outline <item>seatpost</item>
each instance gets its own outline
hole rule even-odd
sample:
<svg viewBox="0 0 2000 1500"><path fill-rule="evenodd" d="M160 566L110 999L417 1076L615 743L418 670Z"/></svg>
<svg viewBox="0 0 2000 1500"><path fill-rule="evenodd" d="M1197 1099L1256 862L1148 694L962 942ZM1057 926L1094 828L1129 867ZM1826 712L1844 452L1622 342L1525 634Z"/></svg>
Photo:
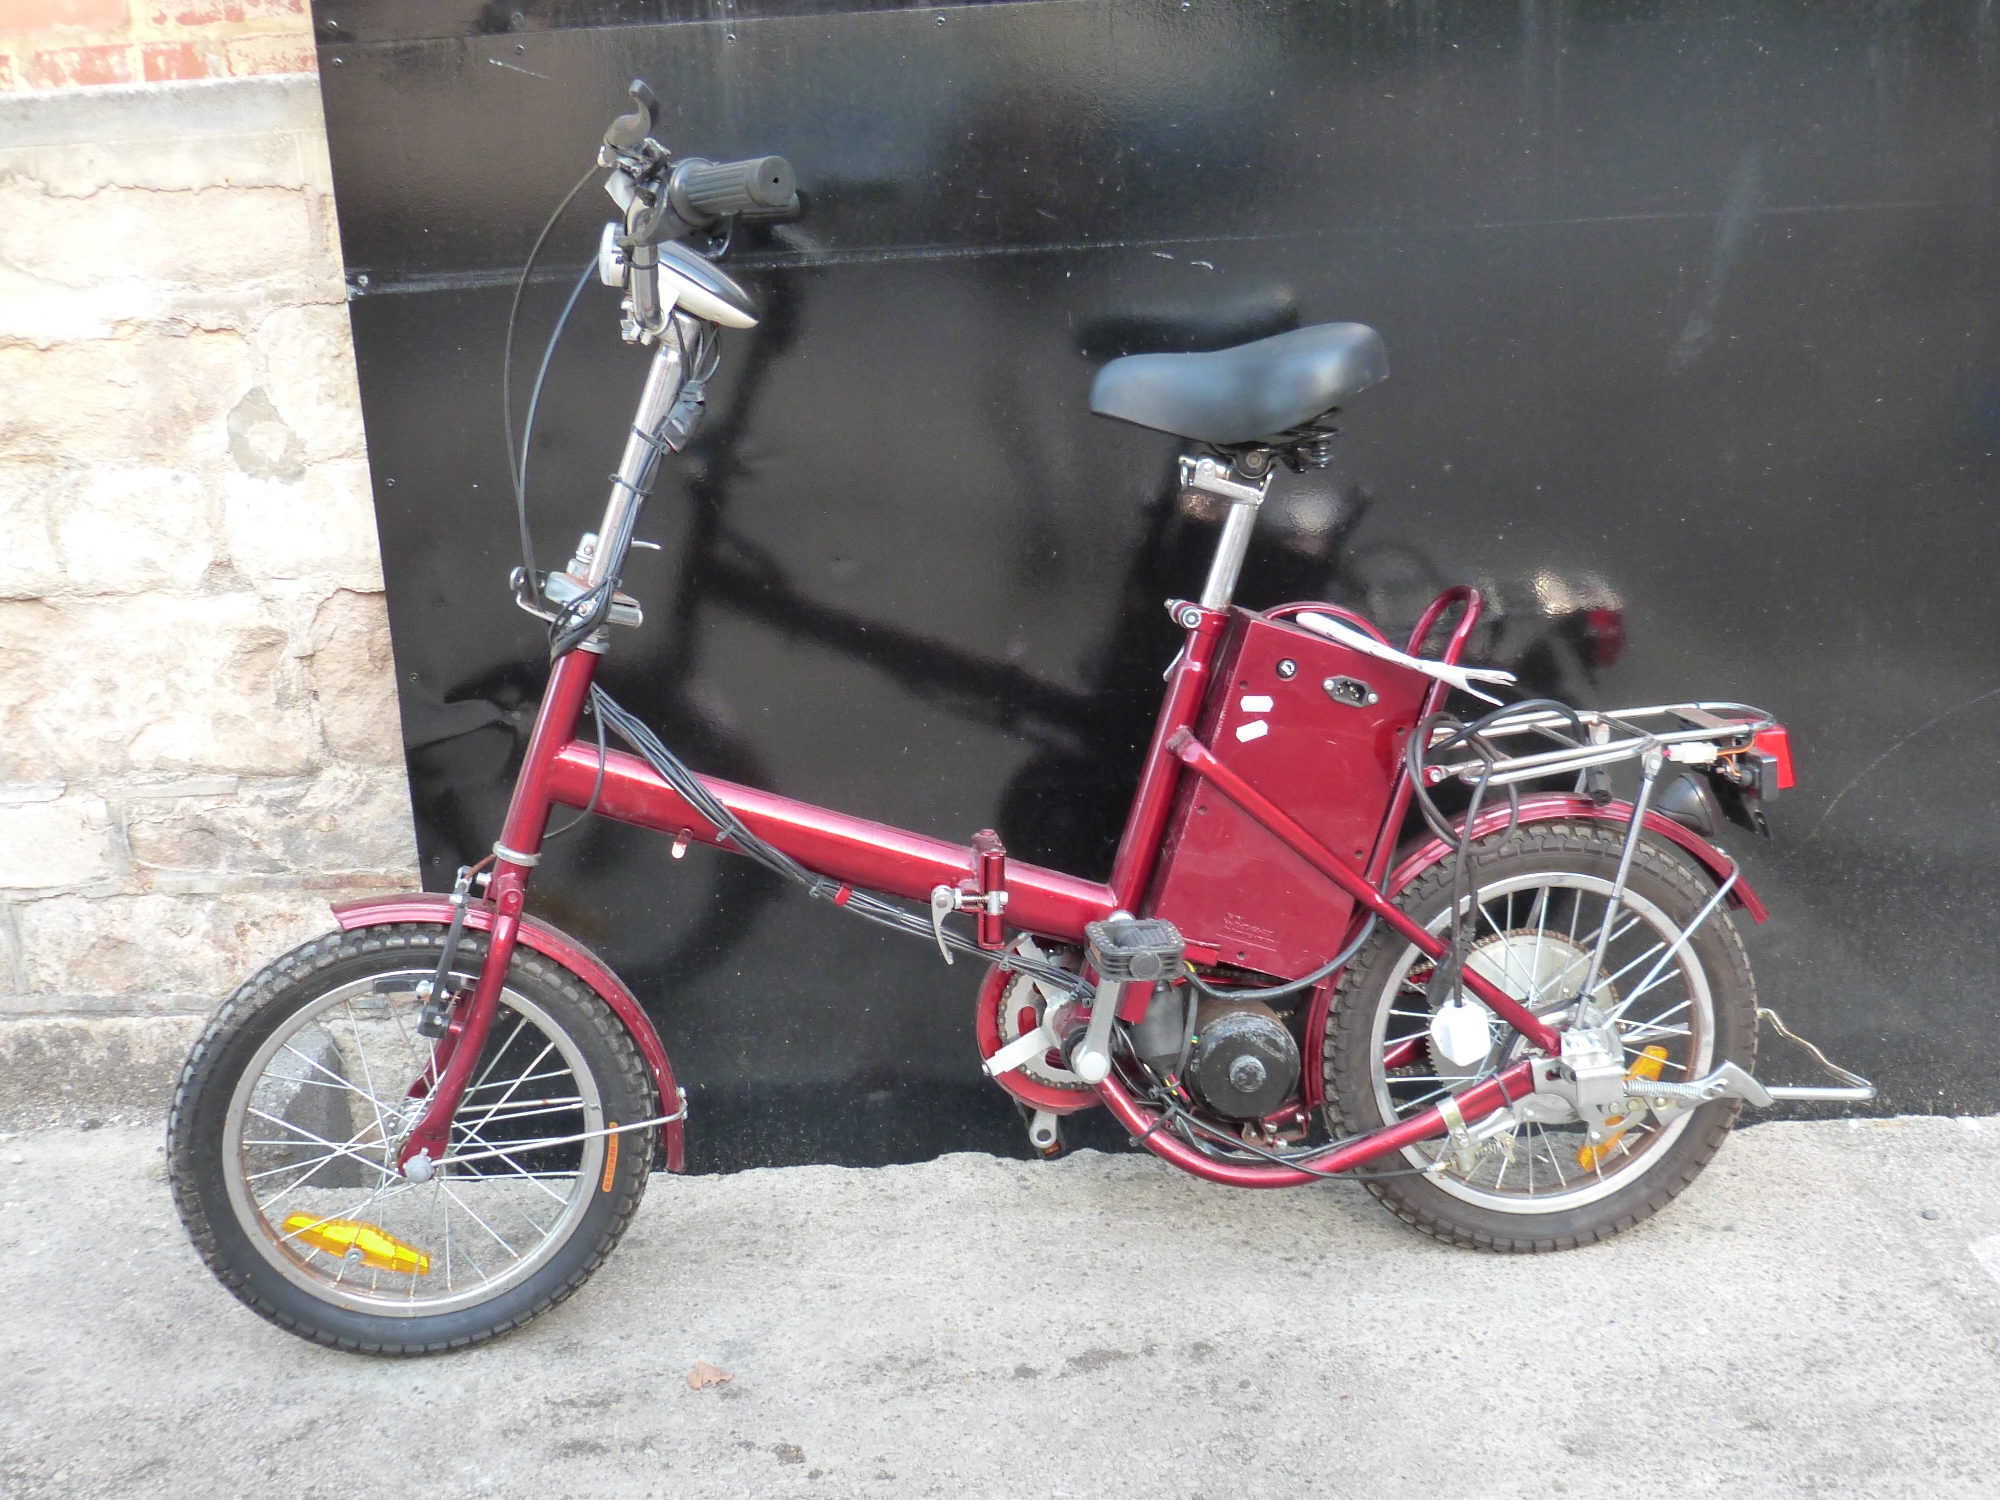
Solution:
<svg viewBox="0 0 2000 1500"><path fill-rule="evenodd" d="M1238 467L1209 456L1180 458L1181 488L1223 500L1229 506L1200 599L1203 609L1219 610L1228 608L1254 531L1258 512L1274 473L1268 454L1246 456L1246 460L1261 457L1261 465L1250 482L1239 476Z"/></svg>

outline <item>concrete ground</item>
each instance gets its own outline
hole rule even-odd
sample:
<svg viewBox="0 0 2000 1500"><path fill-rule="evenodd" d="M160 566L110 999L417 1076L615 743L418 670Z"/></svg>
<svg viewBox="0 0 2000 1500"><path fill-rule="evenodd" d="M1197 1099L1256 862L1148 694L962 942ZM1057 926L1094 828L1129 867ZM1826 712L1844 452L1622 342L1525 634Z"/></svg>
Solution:
<svg viewBox="0 0 2000 1500"><path fill-rule="evenodd" d="M1670 1211L1609 1245L1560 1256L1504 1259L1444 1249L1408 1231L1352 1186L1253 1195L1206 1186L1136 1154L1026 1163L966 1155L872 1171L814 1167L654 1181L637 1224L604 1271L569 1303L511 1338L460 1355L396 1362L329 1353L278 1331L233 1302L197 1261L173 1217L153 1126L35 1131L0 1144L0 1495L474 1496L1208 1496L1993 1495L2000 1479L2000 1117L1760 1125L1742 1132ZM699 1360L733 1373L731 1382L696 1392L685 1378Z"/></svg>

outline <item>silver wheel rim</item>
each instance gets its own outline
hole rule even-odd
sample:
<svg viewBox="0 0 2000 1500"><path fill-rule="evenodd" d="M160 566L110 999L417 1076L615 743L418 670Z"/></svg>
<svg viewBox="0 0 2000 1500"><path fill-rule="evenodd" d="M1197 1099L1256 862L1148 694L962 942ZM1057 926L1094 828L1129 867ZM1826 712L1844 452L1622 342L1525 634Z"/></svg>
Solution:
<svg viewBox="0 0 2000 1500"><path fill-rule="evenodd" d="M1712 1066L1715 1026L1712 991L1690 940L1640 993L1638 987L1683 931L1658 906L1627 887L1596 1000L1627 1007L1617 1023L1632 1065L1649 1045L1669 1050L1661 1075L1675 1080L1704 1073ZM1519 1133L1514 1162L1490 1152L1469 1176L1453 1164L1428 1176L1442 1191L1477 1207L1513 1214L1542 1214L1586 1206L1628 1186L1652 1168L1693 1117L1685 1113L1662 1128L1652 1121L1629 1128L1588 1166L1577 1158L1588 1142L1582 1126L1529 1125ZM1528 903L1529 924L1512 923L1522 892L1577 893L1574 905L1584 931L1552 934L1571 949L1588 954L1612 886L1609 880L1575 871L1516 875L1481 887L1472 899L1481 916L1476 944L1486 944L1482 973L1539 1013L1562 1018L1574 1003L1588 964L1551 973L1532 933L1540 931L1543 951L1549 946L1548 917L1562 898L1551 895ZM1382 1120L1393 1122L1498 1071L1524 1054L1521 1039L1506 1032L1512 1046L1494 1048L1484 1063L1449 1072L1426 1048L1415 1065L1388 1072L1383 1063L1385 1048L1428 1019L1411 1013L1425 1002L1409 988L1411 972L1430 967L1413 946L1405 945L1386 979L1369 1034L1371 1084ZM1404 1157L1413 1167L1428 1168L1449 1154L1448 1142L1441 1138L1406 1148ZM1447 928L1449 911L1435 916L1426 929L1440 936ZM1567 977L1567 996L1550 980Z"/></svg>
<svg viewBox="0 0 2000 1500"><path fill-rule="evenodd" d="M431 1316L485 1303L526 1281L566 1244L589 1207L607 1156L604 1136L559 1148L532 1145L605 1125L598 1084L575 1043L544 1009L512 987L503 989L487 1048L454 1122L451 1148L428 1183L413 1183L388 1169L395 1142L422 1112L404 1092L430 1063L432 1044L416 1035L416 983L434 972L428 967L375 975L333 988L292 1014L258 1051L235 1085L226 1114L222 1156L229 1205L257 1253L287 1281L320 1300L357 1312L394 1317ZM382 1241L347 1231L361 1224L429 1261L421 1273L400 1269ZM500 1155L454 1168L454 1158L497 1150ZM410 987L377 992L385 979Z"/></svg>

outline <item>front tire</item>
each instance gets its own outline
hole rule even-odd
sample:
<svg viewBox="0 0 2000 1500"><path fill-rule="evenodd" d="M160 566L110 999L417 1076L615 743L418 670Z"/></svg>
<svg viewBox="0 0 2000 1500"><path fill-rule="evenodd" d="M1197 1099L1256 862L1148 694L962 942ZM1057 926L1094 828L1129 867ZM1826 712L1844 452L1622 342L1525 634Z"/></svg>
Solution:
<svg viewBox="0 0 2000 1500"><path fill-rule="evenodd" d="M1582 1124L1523 1126L1510 1157L1495 1147L1464 1172L1441 1136L1368 1169L1389 1174L1366 1181L1369 1190L1408 1224L1449 1243L1503 1253L1567 1249L1607 1238L1651 1216L1691 1183L1727 1137L1741 1104L1722 1099L1662 1124L1651 1115L1593 1147ZM1714 885L1677 850L1642 837L1592 1000L1601 1009L1615 1012L1629 1067L1675 1081L1700 1077L1727 1060L1755 1070L1756 995L1745 952L1725 907L1718 906L1678 951L1672 946L1714 893ZM1476 840L1469 855L1477 927L1466 965L1560 1028L1573 1015L1608 904L1625 837L1623 828L1587 823L1545 823ZM1526 1053L1520 1036L1494 1019L1488 1056L1462 1068L1436 1052L1427 1039L1432 1012L1424 993L1432 966L1411 943L1384 927L1345 970L1329 1014L1323 1052L1328 1124L1342 1135L1378 1130L1496 1073ZM1448 925L1454 861L1449 857L1410 885L1398 903L1424 929L1442 936Z"/></svg>
<svg viewBox="0 0 2000 1500"><path fill-rule="evenodd" d="M184 1066L168 1124L168 1169L176 1205L202 1259L239 1300L278 1325L322 1344L368 1353L411 1355L471 1345L523 1324L573 1293L608 1255L637 1209L649 1176L656 1130L588 1134L658 1116L657 1092L629 1034L600 998L569 972L525 948L515 951L488 1040L454 1123L450 1150L429 1181L417 1184L394 1172L396 1141L421 1113L433 1044L416 1035L417 983L435 972L445 932L438 924L402 924L332 934L292 950L241 987L211 1020ZM475 975L487 951L484 934L464 934L454 967Z"/></svg>

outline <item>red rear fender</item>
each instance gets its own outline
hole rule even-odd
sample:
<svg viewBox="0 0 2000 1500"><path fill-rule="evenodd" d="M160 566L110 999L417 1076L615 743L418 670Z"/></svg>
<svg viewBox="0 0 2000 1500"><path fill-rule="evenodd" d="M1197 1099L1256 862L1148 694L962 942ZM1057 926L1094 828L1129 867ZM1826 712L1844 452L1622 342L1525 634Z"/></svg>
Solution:
<svg viewBox="0 0 2000 1500"><path fill-rule="evenodd" d="M605 963L581 943L547 923L523 915L521 919L519 942L562 966L601 996L629 1031L654 1077L663 1113L673 1113L678 1107L679 1093L666 1052L652 1024L634 995ZM452 911L448 896L432 893L414 893L335 904L331 909L342 930L412 922L449 924ZM684 1168L684 1121L672 1121L661 1128L666 1169L680 1173ZM491 930L493 915L486 907L472 903L468 908L466 927L480 931Z"/></svg>
<svg viewBox="0 0 2000 1500"><path fill-rule="evenodd" d="M1601 807L1582 795L1553 793L1522 798L1519 815L1520 823L1563 820L1586 820L1628 827L1632 805L1617 801ZM1696 859L1718 885L1737 869L1736 863L1712 844L1684 826L1650 811L1645 820L1646 831L1683 849ZM1393 873L1386 892L1392 899L1428 868L1451 855L1454 846L1435 837L1402 860ZM1760 925L1767 917L1766 908L1740 874L1727 899L1732 907L1746 911ZM1504 801L1483 811L1473 830L1475 839L1506 828L1511 813Z"/></svg>

